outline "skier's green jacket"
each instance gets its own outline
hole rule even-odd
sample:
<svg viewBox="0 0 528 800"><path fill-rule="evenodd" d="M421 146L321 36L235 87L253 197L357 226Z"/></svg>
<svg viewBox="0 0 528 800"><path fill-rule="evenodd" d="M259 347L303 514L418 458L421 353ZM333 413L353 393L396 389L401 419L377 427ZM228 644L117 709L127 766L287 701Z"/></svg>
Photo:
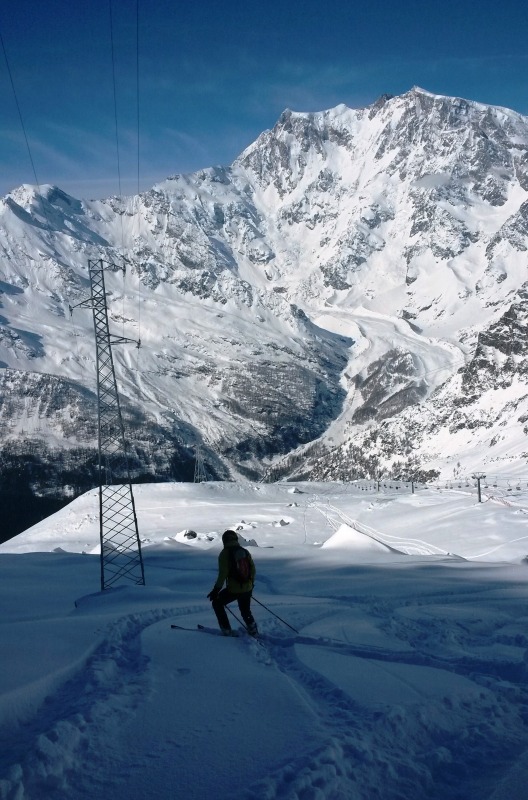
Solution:
<svg viewBox="0 0 528 800"><path fill-rule="evenodd" d="M255 566L251 554L249 554L251 566L251 580L244 583L240 583L234 578L229 576L231 561L231 556L230 549L241 547L238 541L229 541L224 544L224 547L220 553L218 559L218 576L214 587L220 590L227 580L227 588L229 592L235 595L252 591L256 573Z"/></svg>

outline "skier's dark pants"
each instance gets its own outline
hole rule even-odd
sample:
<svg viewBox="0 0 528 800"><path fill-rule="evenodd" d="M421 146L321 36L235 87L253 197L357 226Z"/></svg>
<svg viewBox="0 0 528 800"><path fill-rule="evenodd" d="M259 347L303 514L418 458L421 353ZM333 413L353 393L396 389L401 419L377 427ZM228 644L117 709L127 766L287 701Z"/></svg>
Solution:
<svg viewBox="0 0 528 800"><path fill-rule="evenodd" d="M227 588L223 588L211 605L215 613L219 624L221 628L230 628L229 620L225 608L225 606L237 599L239 609L246 626L254 625L254 619L250 609L252 592L246 592L239 594L233 594Z"/></svg>

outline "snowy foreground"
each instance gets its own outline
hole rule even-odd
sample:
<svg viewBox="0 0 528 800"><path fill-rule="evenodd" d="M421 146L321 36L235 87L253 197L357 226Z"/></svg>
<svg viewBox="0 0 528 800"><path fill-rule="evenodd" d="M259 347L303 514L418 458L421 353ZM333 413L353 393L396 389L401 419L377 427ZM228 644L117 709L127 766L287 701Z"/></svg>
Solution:
<svg viewBox="0 0 528 800"><path fill-rule="evenodd" d="M506 498L484 496L480 505L473 491L387 488L378 493L340 484L252 485L208 483L141 486L134 488L148 584L99 591L97 495L92 491L29 531L0 546L2 664L0 670L0 798L4 800L83 799L294 800L424 800L523 800L528 782L528 566L528 490ZM194 630L196 623L214 624L207 594L215 579L220 534L234 526L252 546L258 572L255 597L299 631L298 635L256 602L253 609L263 637L259 644L245 635L227 640ZM171 630L171 622L190 627L191 631Z"/></svg>

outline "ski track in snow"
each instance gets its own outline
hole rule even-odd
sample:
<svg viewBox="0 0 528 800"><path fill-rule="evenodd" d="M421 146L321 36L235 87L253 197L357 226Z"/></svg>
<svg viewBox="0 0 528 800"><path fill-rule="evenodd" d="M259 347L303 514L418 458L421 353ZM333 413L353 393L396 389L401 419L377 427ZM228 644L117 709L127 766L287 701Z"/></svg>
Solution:
<svg viewBox="0 0 528 800"><path fill-rule="evenodd" d="M318 643L309 637L283 638L268 636L264 641L273 661L314 709L327 733L328 742L309 757L288 764L274 774L250 787L243 797L249 800L331 800L382 797L386 800L405 800L422 798L464 800L479 796L475 777L468 775L467 765L479 763L480 779L511 759L511 749L518 749L525 738L524 723L528 716L528 668L526 662L512 663L475 658L444 660L416 651L400 653L379 648L351 646L329 640ZM413 712L399 706L368 712L337 686L316 671L309 669L296 654L296 645L303 647L308 645L385 662L430 667L466 675L483 688L471 703L464 699L456 710L468 723L455 739L448 721L454 707L450 697L443 698L433 706L419 707ZM409 626L404 632L408 640L427 645L427 635L437 644L441 621L431 628L428 619ZM430 765L408 763L408 753L416 750L417 740L422 739L430 752ZM528 647L528 637L523 634L501 636L502 623L497 626L497 641L506 641ZM489 644L491 630L470 639L469 646ZM483 705L486 709L486 720L481 719ZM394 772L394 762L399 764L398 773ZM510 678L522 686L508 683ZM379 795L380 782L384 788Z"/></svg>
<svg viewBox="0 0 528 800"><path fill-rule="evenodd" d="M174 610L161 610L126 616L112 623L104 634L96 650L81 667L76 675L47 697L33 720L18 728L15 735L11 735L9 751L0 751L0 797L4 800L39 800L43 797L90 797L83 793L81 786L89 780L89 764L99 771L101 754L97 752L97 741L92 732L118 725L119 720L129 715L138 704L145 688L147 664L141 653L139 634L147 627L174 614ZM63 710L69 708L68 717L64 718Z"/></svg>
<svg viewBox="0 0 528 800"><path fill-rule="evenodd" d="M426 710L421 706L413 713L402 707L368 713L337 686L318 672L310 669L297 657L295 644L309 639L286 639L282 644L265 644L276 666L286 674L296 689L314 709L328 734L328 742L309 757L288 764L274 774L250 787L243 797L249 800L295 800L382 797L386 800L408 800L412 798L444 798L446 789L454 789L444 784L443 768L449 766L449 784L454 772L459 773L460 791L449 795L454 798L476 797L465 779L466 763L477 762L483 768L488 760L497 768L500 762L509 760L511 746L525 739L522 716L508 704L515 700L526 718L528 714L528 693L507 684L496 699L487 687L497 688L504 665L493 665L486 661L468 663L466 673L483 685L481 696L472 704L464 701L465 708L456 710L467 720L467 731L461 730L459 740L453 740L448 720L453 708L448 697ZM415 652L405 653L402 657L396 653L365 647L362 654L364 658L460 671L460 663L444 663ZM408 752L416 750L416 740L423 738L429 750L429 764L408 764ZM316 647L335 649L358 656L362 648L321 641ZM515 672L516 679L528 684L528 673L524 662ZM395 761L407 766L407 771L399 772L396 786L390 786L394 782L393 765ZM482 721L483 699L489 718ZM382 796L378 794L380 782L384 787Z"/></svg>
<svg viewBox="0 0 528 800"><path fill-rule="evenodd" d="M405 554L410 555L434 555L438 554L447 555L445 551L437 547L422 540L394 536L377 531L370 527L351 518L339 509L327 502L325 508L318 502L314 502L313 506L326 520L332 529L337 530L338 526L335 521L328 512L330 512L347 525L353 529L367 536L371 539Z"/></svg>
<svg viewBox="0 0 528 800"><path fill-rule="evenodd" d="M419 798L473 798L464 782L466 763L495 764L510 757L510 749L524 738L522 718L528 716L528 674L525 662L512 663L472 657L441 660L426 654L428 639L437 646L443 620L400 618L389 604L383 608L377 599L369 609L407 645L419 645L422 650L397 651L305 636L283 635L273 621L269 635L259 642L243 638L245 651L263 664L272 664L286 676L293 689L315 713L325 733L326 742L314 752L286 765L248 788L241 796L247 800L321 800L376 797L381 778L384 800ZM174 608L125 616L109 626L100 643L78 674L48 698L34 721L20 729L7 754L0 755L4 780L0 783L2 800L53 798L89 798L105 787L101 786L101 761L109 756L98 752L98 740L107 741L111 730L117 732L120 722L135 711L147 689L149 664L141 653L140 636L148 627L175 616ZM321 673L307 667L298 653L304 648L329 649L349 657L447 670L466 674L482 687L481 694L455 710L468 721L456 742L446 721L451 710L449 698L413 709L395 707L368 711ZM498 642L528 647L528 639L519 624L517 632L502 634L503 618L490 630L469 631L460 624L460 645L470 650L488 644L491 636ZM331 605L307 617L305 607L289 609L290 618L298 627L331 612ZM430 752L430 765L410 764L406 754L415 751L417 739L423 739ZM456 774L458 787L443 785L443 770L448 765L451 778ZM444 595L430 598L436 607L454 599ZM393 761L406 766L394 776ZM476 598L471 594L456 599L471 603ZM64 708L71 710L67 718L60 715ZM192 613L179 608L176 616ZM488 712L483 720L482 704Z"/></svg>

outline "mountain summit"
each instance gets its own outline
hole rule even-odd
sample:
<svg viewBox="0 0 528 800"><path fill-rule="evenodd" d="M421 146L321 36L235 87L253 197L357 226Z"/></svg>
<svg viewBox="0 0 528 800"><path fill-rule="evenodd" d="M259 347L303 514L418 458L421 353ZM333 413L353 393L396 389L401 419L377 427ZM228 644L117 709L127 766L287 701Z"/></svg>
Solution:
<svg viewBox="0 0 528 800"><path fill-rule="evenodd" d="M369 107L301 113L288 110L228 167L216 167L170 178L136 197L80 202L54 187L19 187L0 201L0 245L2 249L0 344L3 456L30 447L48 465L69 453L69 467L81 482L84 460L96 442L94 350L90 312L68 309L89 295L87 261L96 258L128 269L107 269L110 321L125 336L141 340L141 349L116 349L116 368L140 475L189 477L196 446L202 446L210 476L286 474L298 463L307 474L338 478L383 471L451 471L460 462L462 470L518 468L526 462L523 442L528 418L527 353L528 119L507 109L432 94L416 87L399 97L384 95Z"/></svg>

